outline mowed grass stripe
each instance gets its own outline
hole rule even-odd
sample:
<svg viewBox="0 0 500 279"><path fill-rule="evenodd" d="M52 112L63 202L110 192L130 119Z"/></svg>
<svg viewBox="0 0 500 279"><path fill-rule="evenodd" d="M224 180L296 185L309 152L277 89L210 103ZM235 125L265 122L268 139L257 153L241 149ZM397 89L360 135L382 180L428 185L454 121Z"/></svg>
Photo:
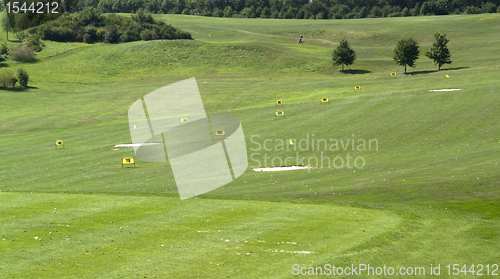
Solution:
<svg viewBox="0 0 500 279"><path fill-rule="evenodd" d="M284 246L290 251L312 249L315 258L323 258L323 252L331 251L331 247L325 247L319 242L335 243L336 251L340 252L350 247L343 238L362 237L354 242L365 241L397 225L398 219L388 213L384 219L374 220L374 216L380 214L373 210L359 209L355 219L342 216L354 214L352 210L341 208L334 208L324 205L306 205L263 202L233 201L224 201L221 208L219 201L207 200L196 200L181 202L176 199L137 197L116 197L89 195L69 195L70 199L66 199L56 213L50 211L37 216L33 221L40 232L21 232L9 237L23 245L9 249L19 250L20 255L7 257L6 268L16 270L12 275L43 271L49 276L54 276L51 272L59 273L63 265L66 269L63 273L71 277L85 275L85 266L102 269L106 266L116 275L117 271L125 272L126 268L141 262L141 257L150 259L156 255L164 257L174 257L179 253L189 256L179 257L164 268L173 267L179 271L189 268L189 263L210 267L208 261L217 262L227 262L228 256L238 253L244 258L249 251L257 258L255 264L265 262ZM55 194L35 194L26 199L27 203L38 200L51 200ZM362 232L361 226L377 224L377 228L367 233ZM322 229L309 230L312 223L321 224ZM14 199L14 193L1 193L9 198ZM17 207L12 213L21 214L22 207ZM31 234L36 234L41 237L42 241L35 240ZM36 263L27 259L33 257L38 259ZM30 257L22 260L22 254L26 254ZM242 263L235 258L233 264ZM276 242L285 242L282 246ZM293 232L287 236L286 231Z"/></svg>

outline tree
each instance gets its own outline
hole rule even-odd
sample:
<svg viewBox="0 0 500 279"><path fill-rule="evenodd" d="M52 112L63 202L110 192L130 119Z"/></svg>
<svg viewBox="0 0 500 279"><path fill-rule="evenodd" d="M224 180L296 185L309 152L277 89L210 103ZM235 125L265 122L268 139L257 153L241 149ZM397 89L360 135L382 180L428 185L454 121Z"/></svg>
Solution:
<svg viewBox="0 0 500 279"><path fill-rule="evenodd" d="M6 33L6 37L7 41L9 40L8 37L8 33L12 30L8 16L5 10L1 15L0 18L0 28L4 30Z"/></svg>
<svg viewBox="0 0 500 279"><path fill-rule="evenodd" d="M406 75L407 66L414 67L416 61L419 57L419 47L417 43L411 38L407 39L403 39L399 41L394 51L394 57L393 57L397 64L405 67L405 73Z"/></svg>
<svg viewBox="0 0 500 279"><path fill-rule="evenodd" d="M349 45L347 41L348 40L342 39L339 44L334 50L332 56L333 64L337 66L342 65L342 71L344 71L344 64L348 66L353 64L356 58L355 52Z"/></svg>
<svg viewBox="0 0 500 279"><path fill-rule="evenodd" d="M435 41L430 51L426 53L427 57L433 60L433 63L438 64L440 70L441 66L445 64L449 64L453 61L450 60L451 55L449 50L446 44L450 41L446 38L446 33L442 34L439 32L434 33Z"/></svg>

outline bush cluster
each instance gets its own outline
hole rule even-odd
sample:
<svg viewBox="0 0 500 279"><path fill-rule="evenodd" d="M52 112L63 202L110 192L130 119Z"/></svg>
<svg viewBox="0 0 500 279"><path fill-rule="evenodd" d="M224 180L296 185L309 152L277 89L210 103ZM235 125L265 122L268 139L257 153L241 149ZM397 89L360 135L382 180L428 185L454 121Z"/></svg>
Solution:
<svg viewBox="0 0 500 279"><path fill-rule="evenodd" d="M19 69L16 74L10 71L4 71L0 72L0 84L3 88L7 88L8 86L12 86L12 88L16 88L15 87L18 82L21 87L27 87L29 79L29 75L28 74L25 70L21 69Z"/></svg>
<svg viewBox="0 0 500 279"><path fill-rule="evenodd" d="M105 16L96 8L89 7L80 12L72 14L66 14L55 20L38 27L35 31L40 34L44 40L49 40L61 42L80 42L91 43L100 42L111 43L128 42L142 40L167 39L192 39L190 34L179 30L161 21L154 20L151 14L140 9L129 18L113 14Z"/></svg>

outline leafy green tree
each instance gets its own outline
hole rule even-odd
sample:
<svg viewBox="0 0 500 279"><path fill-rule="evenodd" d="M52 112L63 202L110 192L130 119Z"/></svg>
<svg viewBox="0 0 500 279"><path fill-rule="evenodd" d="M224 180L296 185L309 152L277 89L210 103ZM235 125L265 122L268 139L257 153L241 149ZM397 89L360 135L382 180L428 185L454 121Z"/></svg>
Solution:
<svg viewBox="0 0 500 279"><path fill-rule="evenodd" d="M1 13L0 18L0 28L6 32L6 37L7 41L9 40L8 37L8 33L12 30L9 19L7 15L6 11L5 11Z"/></svg>
<svg viewBox="0 0 500 279"><path fill-rule="evenodd" d="M394 51L394 59L398 65L405 67L405 75L407 71L407 66L413 67L415 66L415 62L419 57L419 47L417 43L411 38L407 39L403 39L399 41Z"/></svg>
<svg viewBox="0 0 500 279"><path fill-rule="evenodd" d="M438 64L440 70L442 65L447 64L451 64L452 61L450 59L451 55L449 50L446 44L450 41L446 38L446 33L442 34L439 32L434 33L435 41L430 51L426 53L427 57L433 60L433 63Z"/></svg>
<svg viewBox="0 0 500 279"><path fill-rule="evenodd" d="M334 50L332 56L333 64L338 66L342 64L342 71L344 71L344 64L348 66L353 64L356 58L355 52L349 45L346 39L342 39L339 44Z"/></svg>

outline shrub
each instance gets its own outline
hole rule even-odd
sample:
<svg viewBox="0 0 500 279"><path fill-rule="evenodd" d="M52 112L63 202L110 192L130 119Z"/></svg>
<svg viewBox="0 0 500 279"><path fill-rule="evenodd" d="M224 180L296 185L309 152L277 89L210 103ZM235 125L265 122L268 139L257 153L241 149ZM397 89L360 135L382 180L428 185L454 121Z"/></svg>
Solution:
<svg viewBox="0 0 500 279"><path fill-rule="evenodd" d="M151 40L157 39L158 38L156 33L153 30L149 29L145 29L140 33L141 39L146 41Z"/></svg>
<svg viewBox="0 0 500 279"><path fill-rule="evenodd" d="M107 43L117 43L120 37L118 33L118 30L116 26L112 25L110 26L108 26L108 28L104 38L104 42Z"/></svg>
<svg viewBox="0 0 500 279"><path fill-rule="evenodd" d="M97 41L97 28L96 28L93 26L89 26L85 28L85 32L83 36L83 42L88 43L86 44L91 44L96 41Z"/></svg>
<svg viewBox="0 0 500 279"><path fill-rule="evenodd" d="M478 8L474 6L467 6L466 10L465 11L466 14L480 14L481 12L482 11Z"/></svg>
<svg viewBox="0 0 500 279"><path fill-rule="evenodd" d="M4 72L0 72L0 85L5 88L12 83L12 79L16 79L15 78L12 72L8 71L2 71Z"/></svg>
<svg viewBox="0 0 500 279"><path fill-rule="evenodd" d="M28 73L24 70L23 69L19 69L17 73L17 79L22 87L27 87L28 83L29 77Z"/></svg>
<svg viewBox="0 0 500 279"><path fill-rule="evenodd" d="M43 39L48 40L62 42L76 41L76 37L77 33L69 28L63 27L46 26L43 30Z"/></svg>
<svg viewBox="0 0 500 279"><path fill-rule="evenodd" d="M21 44L17 47L12 50L11 49L10 55L13 60L21 62L31 62L35 60L35 53L28 45L26 42Z"/></svg>
<svg viewBox="0 0 500 279"><path fill-rule="evenodd" d="M30 35L27 41L28 45L32 50L36 52L40 52L43 48L45 46L40 40L40 35L36 34L31 34L33 35Z"/></svg>
<svg viewBox="0 0 500 279"><path fill-rule="evenodd" d="M487 3L483 3L481 9L483 13L495 13L497 9L497 7L494 3L488 2Z"/></svg>
<svg viewBox="0 0 500 279"><path fill-rule="evenodd" d="M224 9L223 13L225 18L226 17L232 17L233 13L233 9L229 6L228 6Z"/></svg>
<svg viewBox="0 0 500 279"><path fill-rule="evenodd" d="M16 77L12 76L10 80L10 83L8 84L12 85L12 88L15 88L15 86L18 81Z"/></svg>
<svg viewBox="0 0 500 279"><path fill-rule="evenodd" d="M133 30L126 30L125 33L124 31L120 37L120 41L122 42L126 42L137 41L141 39L139 33Z"/></svg>
<svg viewBox="0 0 500 279"><path fill-rule="evenodd" d="M137 12L131 15L132 20L133 20L136 22L143 24L145 23L154 24L154 20L151 14L145 11L143 10L145 9L140 8ZM190 14L186 11L187 13L185 14Z"/></svg>
<svg viewBox="0 0 500 279"><path fill-rule="evenodd" d="M3 43L0 49L0 55L4 55L9 53L9 48L8 48L6 43Z"/></svg>
<svg viewBox="0 0 500 279"><path fill-rule="evenodd" d="M27 32L23 31L19 31L19 32L14 33L14 35L19 42L22 42L23 41L29 36Z"/></svg>
<svg viewBox="0 0 500 279"><path fill-rule="evenodd" d="M98 28L97 29L96 36L99 42L100 41L104 41L105 36L107 31L105 27L100 27Z"/></svg>

